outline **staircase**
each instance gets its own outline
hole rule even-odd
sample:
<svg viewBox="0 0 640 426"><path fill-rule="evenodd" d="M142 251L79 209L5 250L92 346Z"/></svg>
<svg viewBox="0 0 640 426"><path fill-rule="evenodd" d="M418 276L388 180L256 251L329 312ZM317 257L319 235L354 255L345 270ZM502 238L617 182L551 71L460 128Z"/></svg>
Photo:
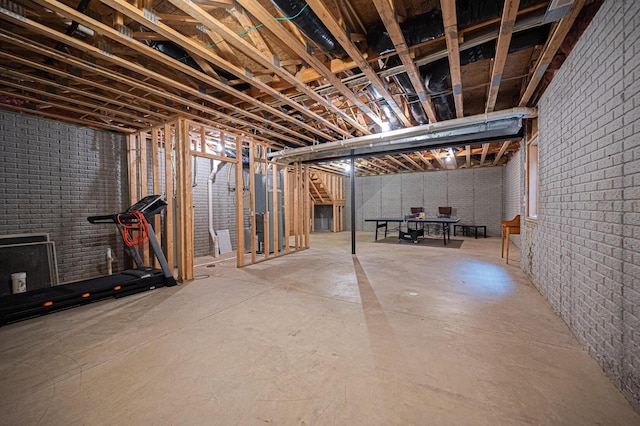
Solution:
<svg viewBox="0 0 640 426"><path fill-rule="evenodd" d="M329 205L333 206L333 232L338 232L344 230L343 216L344 216L345 199L344 180L342 176L334 174L315 170L311 169L310 174L309 190L312 203L312 230L314 230L315 217L314 210L315 205Z"/></svg>

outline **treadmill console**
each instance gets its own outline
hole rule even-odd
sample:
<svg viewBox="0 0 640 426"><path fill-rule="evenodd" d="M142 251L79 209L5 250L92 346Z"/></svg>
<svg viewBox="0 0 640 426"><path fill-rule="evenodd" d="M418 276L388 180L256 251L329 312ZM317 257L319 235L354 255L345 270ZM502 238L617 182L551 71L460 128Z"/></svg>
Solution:
<svg viewBox="0 0 640 426"><path fill-rule="evenodd" d="M164 200L163 200L161 195L148 195L127 209L125 213L129 213L137 211L141 213L146 217L152 216L160 212L168 203Z"/></svg>

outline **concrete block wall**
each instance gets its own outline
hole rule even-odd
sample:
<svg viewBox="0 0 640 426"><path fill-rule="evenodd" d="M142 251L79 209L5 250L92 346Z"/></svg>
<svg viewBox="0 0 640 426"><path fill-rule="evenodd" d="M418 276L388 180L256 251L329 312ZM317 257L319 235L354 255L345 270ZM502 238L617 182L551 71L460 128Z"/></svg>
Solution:
<svg viewBox="0 0 640 426"><path fill-rule="evenodd" d="M491 167L493 168L472 169L362 177L356 178L356 230L375 232L375 223L364 222L365 219L383 216L401 217L410 213L410 207L424 207L427 216L437 216L439 206L452 206L453 215L461 218L461 223L487 225L487 235L500 235L500 221L503 215L503 167ZM350 186L347 184L347 228L350 229Z"/></svg>
<svg viewBox="0 0 640 426"><path fill-rule="evenodd" d="M539 207L537 223L526 223L522 237L522 266L539 290L568 325L582 344L635 407L640 410L640 4L634 0L606 0L541 98L539 104Z"/></svg>
<svg viewBox="0 0 640 426"><path fill-rule="evenodd" d="M504 180L503 185L504 189L503 206L503 220L510 220L519 214L524 218L524 214L523 191L525 186L524 162L525 156L524 152L525 148L523 143L521 149L515 153L506 165L504 171ZM513 235L511 238L511 243L519 247L521 246L520 235Z"/></svg>
<svg viewBox="0 0 640 426"><path fill-rule="evenodd" d="M213 160L198 158L196 162L197 168L196 184L193 188L194 220L195 231L194 240L196 257L201 256L213 255L213 244L210 237L208 226L208 193L207 184L209 175L214 165ZM216 232L221 230L228 229L230 234L232 248L236 249L235 197L235 191L230 190L229 179L233 183L235 178L234 172L235 168L229 163L225 163L221 168L217 168L213 185L213 225Z"/></svg>
<svg viewBox="0 0 640 426"><path fill-rule="evenodd" d="M111 247L117 259L113 269L122 269L124 265L124 248L115 226L90 224L86 219L89 215L106 214L121 211L128 206L126 144L125 137L121 135L5 111L0 111L0 180L0 235L37 232L47 233L56 244L60 282L67 282L106 274L106 250Z"/></svg>

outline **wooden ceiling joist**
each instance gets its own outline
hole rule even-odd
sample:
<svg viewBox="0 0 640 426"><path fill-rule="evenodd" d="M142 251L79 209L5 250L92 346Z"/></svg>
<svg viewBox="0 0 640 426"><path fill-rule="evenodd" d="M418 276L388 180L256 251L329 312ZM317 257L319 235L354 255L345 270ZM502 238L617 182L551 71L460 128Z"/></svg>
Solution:
<svg viewBox="0 0 640 426"><path fill-rule="evenodd" d="M198 90L181 83L117 56L103 51L95 47L66 35L58 33L31 20L25 19L16 21L28 26L35 31L41 32L45 35L91 54L95 57L103 59L142 75L147 75L162 83L163 87L178 89L182 93L188 93L197 98L201 98L218 105L230 107L246 115L246 112L222 101L218 98L204 94ZM197 110L205 108L180 96L167 94L158 90L152 85L148 85L141 89L149 93L155 92L161 97L169 97L179 103L186 103ZM298 139L305 139L304 135L296 134L296 139L287 137L256 125L253 126L260 131L302 147ZM243 125L247 122L207 107L206 112L225 121L229 121ZM89 25L95 25L95 28L115 37L122 37L117 31L93 21L84 20ZM147 46L138 43L137 49L151 55L161 55ZM193 69L175 60L176 67L186 71L196 73ZM43 0L52 7L60 7L60 3L50 0ZM125 83L134 86L139 86L138 80L127 79ZM254 115L255 122L263 122L264 118ZM203 74L198 73L203 78L216 81ZM118 73L116 80L123 80ZM94 66L90 66L89 70L94 70ZM114 79L112 72L110 78ZM80 66L86 67L86 63ZM282 115L290 119L286 114ZM56 51L51 54L57 55ZM317 131L314 127L310 129ZM322 132L318 132L325 136Z"/></svg>
<svg viewBox="0 0 640 426"><path fill-rule="evenodd" d="M422 106L431 122L436 122L437 120L434 108L430 97L426 92L422 78L411 56L405 39L396 17L393 6L389 0L372 0L384 24L395 47L397 53L413 86Z"/></svg>
<svg viewBox="0 0 640 426"><path fill-rule="evenodd" d="M32 114L43 117L62 122L66 122L76 124L82 126L91 126L107 130L125 133L132 133L137 131L140 129L125 128L100 122L92 122L88 123L86 119L81 119L70 117L68 115L52 113L40 110L38 111L31 109L8 104L3 104L2 107L9 110L20 113Z"/></svg>
<svg viewBox="0 0 640 426"><path fill-rule="evenodd" d="M92 19L55 0L34 0L62 15L75 20L102 35L115 41L123 43L149 58L171 63L172 67L197 78L203 83L225 91L231 95L239 97L243 100L252 103L268 112L316 134L321 137L326 138L326 134L296 119L277 109L268 106L259 102L254 98L232 88L214 79L195 70L179 61L170 58L141 43L132 43L122 34L110 27ZM264 122L264 117L258 116L215 97L210 97L210 101L239 114L248 116L258 123ZM297 139L313 142L314 139L271 121L272 125L276 128L292 135Z"/></svg>
<svg viewBox="0 0 640 426"><path fill-rule="evenodd" d="M353 104L357 106L361 111L375 121L379 121L381 119L364 103L337 77L319 60L307 51L305 46L301 43L277 21L257 2L250 0L237 0L240 5L257 19L261 21L271 32L288 46L295 51L297 55L315 69L329 81L338 91L341 94ZM345 114L332 104L333 109L339 111L338 117L341 117L354 127L358 129L364 134L371 134L371 132L351 117ZM185 1L183 0L170 0L173 1ZM313 92L314 96L320 96Z"/></svg>
<svg viewBox="0 0 640 426"><path fill-rule="evenodd" d="M480 163L481 168L483 166L486 159L487 154L489 149L490 144L488 143L484 143L482 146L482 151Z"/></svg>
<svg viewBox="0 0 640 426"><path fill-rule="evenodd" d="M86 113L100 114L119 122L123 125L145 128L158 125L163 121L159 120L149 120L134 114L131 114L123 110L112 108L106 103L88 102L84 100L56 94L49 91L43 90L24 84L18 84L8 81L4 81L2 85L11 87L17 90L30 92L36 95L50 99L55 100L60 103L59 105L64 106L68 103L75 105L83 106L90 109ZM4 74L0 67L0 75Z"/></svg>
<svg viewBox="0 0 640 426"><path fill-rule="evenodd" d="M430 150L430 151L433 156L433 157L438 163L443 170L447 168L445 164L441 158L440 157L440 153L435 149Z"/></svg>
<svg viewBox="0 0 640 426"><path fill-rule="evenodd" d="M308 0L307 2L314 12L340 44L347 54L361 70L365 75L369 81L388 104L394 113L405 126L410 126L411 123L404 113L403 109L398 105L393 97L388 91L385 85L359 50L353 43L345 30L335 19L333 15L322 1L318 0ZM381 125L381 121L377 119L376 124Z"/></svg>
<svg viewBox="0 0 640 426"><path fill-rule="evenodd" d="M174 5L200 21L206 26L212 28L229 44L245 55L276 74L297 89L342 118L350 124L365 134L369 134L367 129L345 114L334 105L318 94L287 71L278 64L274 63L273 57L266 57L263 53L194 3L178 0L168 0ZM302 58L312 63L316 62L315 66L324 66L320 61L305 52L304 46L297 44L288 46L297 51L296 46L300 47L301 51L306 56ZM336 86L343 95L357 100L351 91L334 76ZM251 8L247 8L243 1L238 2L250 13L254 14L262 7L256 2L250 2ZM281 26L271 15L263 17L265 26L270 23ZM371 110L360 102L369 112ZM110 2L119 0L104 0ZM261 11L268 15L266 10Z"/></svg>
<svg viewBox="0 0 640 426"><path fill-rule="evenodd" d="M485 111L486 113L494 111L495 106L506 61L519 6L520 0L505 0L499 34L496 46L496 53L490 80L490 86Z"/></svg>
<svg viewBox="0 0 640 426"><path fill-rule="evenodd" d="M456 113L456 117L460 118L464 116L462 85L459 44L455 0L441 0L441 6L444 25L444 29L448 53L451 82L455 104Z"/></svg>
<svg viewBox="0 0 640 426"><path fill-rule="evenodd" d="M285 103L302 114L320 123L338 133L349 138L351 133L345 131L338 126L322 117L305 106L292 100L287 96L259 80L254 78L245 69L241 69L218 56L208 49L169 27L161 22L156 23L146 17L143 11L122 0L100 0L104 3L122 13L126 16L151 29L166 36L170 40L180 45L191 54L199 56L211 62L218 67L236 76L243 81L257 88L266 94L271 96ZM332 140L332 136L324 134L324 138ZM326 104L326 99L322 101Z"/></svg>
<svg viewBox="0 0 640 426"><path fill-rule="evenodd" d="M410 155L405 154L401 154L399 155L410 163L419 171L424 171L425 169L418 163L409 156Z"/></svg>
<svg viewBox="0 0 640 426"><path fill-rule="evenodd" d="M569 15L559 21L543 49L543 50L531 72L531 77L521 98L519 104L520 107L527 106L532 98L548 67L582 9L585 4L586 0L575 0Z"/></svg>

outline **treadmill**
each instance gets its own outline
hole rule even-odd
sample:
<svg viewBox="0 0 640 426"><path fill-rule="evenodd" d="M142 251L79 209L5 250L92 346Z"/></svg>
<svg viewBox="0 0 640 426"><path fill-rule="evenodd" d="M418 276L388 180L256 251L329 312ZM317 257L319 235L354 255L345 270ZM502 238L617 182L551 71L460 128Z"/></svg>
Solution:
<svg viewBox="0 0 640 426"><path fill-rule="evenodd" d="M137 250L132 246L124 245L136 264L136 268L117 274L74 282L0 297L0 326L13 322L65 309L112 297L118 298L166 286L173 286L177 284L156 237L152 225L147 223L147 236L161 269L145 266ZM149 219L166 208L167 202L159 195L148 195L122 213L87 217L88 221L93 224L115 224L123 237L123 223L136 224L139 216L133 214L138 211L149 223Z"/></svg>

